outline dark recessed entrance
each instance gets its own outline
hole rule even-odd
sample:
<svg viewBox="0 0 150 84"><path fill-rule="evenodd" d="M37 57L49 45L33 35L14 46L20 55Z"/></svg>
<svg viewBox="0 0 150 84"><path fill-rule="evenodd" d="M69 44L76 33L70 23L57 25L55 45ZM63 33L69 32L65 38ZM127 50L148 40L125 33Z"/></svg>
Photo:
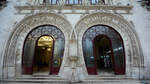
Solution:
<svg viewBox="0 0 150 84"><path fill-rule="evenodd" d="M100 36L95 37L94 42L94 52L96 60L97 75L98 74L102 74L99 72L104 72L113 73L113 56L111 42L109 38L103 35L98 35Z"/></svg>

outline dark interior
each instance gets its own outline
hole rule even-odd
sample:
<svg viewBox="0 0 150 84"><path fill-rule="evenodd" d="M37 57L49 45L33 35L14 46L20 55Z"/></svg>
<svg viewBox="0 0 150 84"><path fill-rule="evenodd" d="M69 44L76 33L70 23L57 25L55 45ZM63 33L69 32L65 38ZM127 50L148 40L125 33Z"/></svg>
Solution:
<svg viewBox="0 0 150 84"><path fill-rule="evenodd" d="M108 38L105 36L97 36L94 41L96 42L94 42L95 46L95 52L96 58L97 72L102 71L108 72L112 72L113 71L112 66L112 58L111 47L111 43L109 39L110 38Z"/></svg>

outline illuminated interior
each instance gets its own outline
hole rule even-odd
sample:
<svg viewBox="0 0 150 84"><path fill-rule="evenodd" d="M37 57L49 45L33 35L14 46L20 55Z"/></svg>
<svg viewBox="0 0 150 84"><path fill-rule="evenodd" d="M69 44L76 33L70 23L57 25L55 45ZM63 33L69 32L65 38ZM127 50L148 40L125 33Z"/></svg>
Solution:
<svg viewBox="0 0 150 84"><path fill-rule="evenodd" d="M44 74L42 73L48 74L49 74L49 73L51 69L49 68L51 68L51 64L53 52L53 38L49 36L42 36L42 38L41 36L37 42L36 49L35 50L34 65L33 69L33 73L41 73Z"/></svg>

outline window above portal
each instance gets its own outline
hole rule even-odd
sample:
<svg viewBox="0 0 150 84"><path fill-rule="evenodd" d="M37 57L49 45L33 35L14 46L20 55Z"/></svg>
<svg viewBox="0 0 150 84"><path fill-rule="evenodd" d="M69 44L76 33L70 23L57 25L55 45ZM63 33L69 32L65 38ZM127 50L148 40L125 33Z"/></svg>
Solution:
<svg viewBox="0 0 150 84"><path fill-rule="evenodd" d="M4 8L6 5L6 1L8 0L0 0L0 9Z"/></svg>

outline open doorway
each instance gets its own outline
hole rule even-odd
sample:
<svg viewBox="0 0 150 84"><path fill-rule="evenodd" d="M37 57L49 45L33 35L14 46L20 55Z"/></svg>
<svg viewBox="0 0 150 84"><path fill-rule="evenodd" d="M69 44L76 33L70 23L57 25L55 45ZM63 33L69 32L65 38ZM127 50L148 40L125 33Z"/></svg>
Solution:
<svg viewBox="0 0 150 84"><path fill-rule="evenodd" d="M87 70L89 75L105 74L108 75L124 75L125 73L125 55L123 41L120 35L117 31L112 28L108 26L102 25L95 25L90 28L84 33L82 41L82 45L84 58Z"/></svg>
<svg viewBox="0 0 150 84"><path fill-rule="evenodd" d="M94 42L94 52L95 56L96 60L95 58L96 62L95 61L96 64L96 68L97 74L113 74L114 73L113 68L113 56L111 42L109 38L103 35L98 35L100 36L95 37Z"/></svg>
<svg viewBox="0 0 150 84"><path fill-rule="evenodd" d="M54 41L52 37L50 36L43 36L38 39L40 40L37 40L36 48L35 49L35 53L33 67L33 74L35 74L40 75L40 74L44 75L48 75L49 73L50 72L51 72L52 63L53 51L53 42L54 44L53 40Z"/></svg>
<svg viewBox="0 0 150 84"><path fill-rule="evenodd" d="M54 26L50 25L41 25L32 30L27 36L24 42L22 58L22 74L27 75L37 74L44 75L57 75L59 72L61 64L63 59L65 43L65 38L63 32L58 28Z"/></svg>

